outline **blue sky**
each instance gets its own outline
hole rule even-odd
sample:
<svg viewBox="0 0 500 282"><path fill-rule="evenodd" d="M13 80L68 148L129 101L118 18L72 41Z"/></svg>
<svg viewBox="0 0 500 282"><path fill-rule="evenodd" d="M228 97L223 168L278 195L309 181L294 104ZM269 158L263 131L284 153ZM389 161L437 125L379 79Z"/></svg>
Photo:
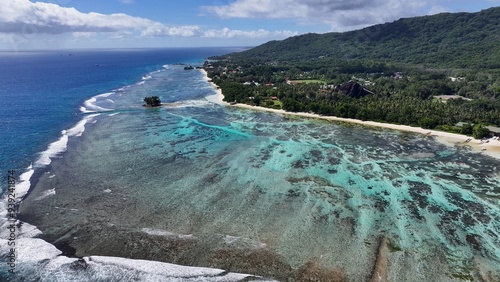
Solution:
<svg viewBox="0 0 500 282"><path fill-rule="evenodd" d="M332 31L339 32L357 29L375 24L393 21L403 17L421 16L445 12L475 12L491 7L500 6L500 0L305 0L184 0L176 1L154 0L42 0L38 1L20 0L0 0L0 49L12 50L35 49L167 47L208 46L251 46L308 32L323 33Z"/></svg>

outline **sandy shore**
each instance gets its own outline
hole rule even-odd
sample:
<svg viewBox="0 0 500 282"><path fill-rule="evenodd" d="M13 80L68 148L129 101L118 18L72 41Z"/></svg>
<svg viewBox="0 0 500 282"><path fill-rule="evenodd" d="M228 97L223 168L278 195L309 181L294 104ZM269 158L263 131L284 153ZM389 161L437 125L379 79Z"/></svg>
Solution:
<svg viewBox="0 0 500 282"><path fill-rule="evenodd" d="M466 146L477 152L481 152L495 158L500 159L500 139L496 139L480 140L464 135L433 130L425 129L418 127L385 123L370 121L364 121L356 119L344 118L329 116L323 116L316 114L301 112L289 112L282 110L273 109L257 106L252 106L245 104L240 104L231 105L228 103L223 101L224 97L220 88L208 78L207 73L204 69L199 70L204 74L208 82L216 89L217 94L205 97L208 101L222 105L261 111L271 112L281 114L300 116L310 118L315 118L333 121L346 122L358 124L365 126L377 127L398 130L402 131L418 133L430 136L434 136L438 142L451 146L459 145L462 146ZM466 141L470 139L467 143Z"/></svg>
<svg viewBox="0 0 500 282"><path fill-rule="evenodd" d="M199 69L202 74L204 74L205 78L210 85L216 90L216 94L214 95L208 96L204 98L209 101L217 104L229 106L230 104L226 102L223 101L224 97L221 89L214 83L211 80L208 76L208 73L203 69Z"/></svg>

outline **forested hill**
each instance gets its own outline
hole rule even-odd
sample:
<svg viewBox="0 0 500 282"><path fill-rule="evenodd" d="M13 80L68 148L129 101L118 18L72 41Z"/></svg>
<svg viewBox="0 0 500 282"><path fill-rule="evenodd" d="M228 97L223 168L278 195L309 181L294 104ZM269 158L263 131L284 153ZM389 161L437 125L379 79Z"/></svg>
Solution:
<svg viewBox="0 0 500 282"><path fill-rule="evenodd" d="M281 61L301 61L315 59L351 59L380 60L431 66L461 68L500 68L500 6L475 13L445 13L429 16L401 19L391 23L377 25L355 31L341 33L309 34L293 37L280 41L272 41L244 52L230 55L234 58L254 60L258 62Z"/></svg>

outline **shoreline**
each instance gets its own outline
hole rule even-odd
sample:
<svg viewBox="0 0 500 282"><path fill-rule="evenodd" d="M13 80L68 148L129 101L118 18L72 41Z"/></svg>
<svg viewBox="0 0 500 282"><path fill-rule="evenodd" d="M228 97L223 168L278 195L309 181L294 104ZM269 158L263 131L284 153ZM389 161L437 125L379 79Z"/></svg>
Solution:
<svg viewBox="0 0 500 282"><path fill-rule="evenodd" d="M102 220L103 216L106 220L108 214L116 214L116 210L115 212L112 211L114 210L117 204L118 206L122 205L135 207L133 205L129 204L123 204L129 202L124 202L124 200L119 200L122 199L126 199L117 195L127 195L125 194L115 194L118 193L118 187L114 188L115 187L109 187L114 190L111 192L102 192L102 194L100 194L102 189L97 191L97 195L103 195L103 197L100 197L101 199L105 197L110 197L107 199L117 199L116 205L113 205L113 204L109 202L105 199L104 200L105 205L94 205L98 208L91 209L89 210L94 210L99 211L99 215L90 218L92 219L88 222L90 226L96 226L96 228L94 229L90 229L90 233L88 230L86 234L94 234L98 233L103 234L110 234L112 235L108 235L112 237L117 236L118 232L117 230L119 230L119 232L123 232L119 229L119 226L115 227L111 225L107 225L105 224L110 224L112 222L107 220L103 221ZM174 237L175 238L180 238L181 245L187 245L190 241L184 237L182 236L193 236L191 235L186 235L171 233L167 231L163 230L151 230L154 231L149 233L143 231L145 229L144 228L140 230L145 234L138 233L140 234L132 238L130 241L134 242L134 247L136 243L139 246L143 245L145 241L147 243L144 238L148 238L148 236L152 236L153 240L153 244L154 243L158 242L159 238L163 237L170 238ZM381 267L376 269L381 271L377 274L382 274L381 276L383 277L383 272L387 273L388 269L385 269L385 264L387 264L386 259L385 257L377 258L386 253L387 252L386 247L387 244L382 240L382 242L380 247L379 248L379 255L375 254L375 259L376 265L381 265L379 266ZM125 259L125 254L121 259L118 254L112 262L110 257L106 260L118 267L118 271L120 271L120 267L122 266L126 268L128 266L135 263L135 264L145 262L144 260L139 260ZM300 273L300 271L304 271L306 274L310 273L316 277L320 274L322 274L321 270L323 270L315 265L317 264L312 263L310 264L306 264L302 267L300 267L297 271L297 273ZM225 261L229 261L229 263L223 264L221 268L222 269L230 271L228 269L233 266L235 258L235 256L230 256L230 255L229 251L226 256L220 256L220 261L224 262ZM222 101L224 97L222 91L218 89L216 94L214 95L209 96L211 100L207 99L207 100L212 102L212 100L221 105L228 106L230 106L230 104L226 102ZM77 210L78 214L83 213L83 209L78 212L78 210L67 209L61 208L60 210L57 206L65 207L63 206L65 205L55 205L57 210L57 213L64 218L67 218L67 214L72 213ZM262 254L263 253L259 253L262 255L254 259L255 260L259 263L259 261L264 261L267 265L271 265L271 266L275 265L271 259L275 258L273 257L272 256L269 260L268 258L264 256L266 253ZM233 240L241 240L238 242L242 243L247 244L246 238L238 239L240 237L237 237L226 235L225 240L226 238L226 243L230 245L232 243L236 241ZM132 245L124 245L123 242L129 240L125 240L122 239L118 240L114 240L115 242L119 242L119 244L115 244L118 246L118 250L122 250L127 248L127 247ZM256 107L246 105L248 107L243 107L244 105L242 104L238 104L235 106L241 106L241 108L247 108L251 110L261 110L263 111L268 110L272 110L267 108L259 107L260 109L256 109ZM150 263L151 261L151 265L143 265L140 267L145 268L151 267L153 266L157 267L161 266L159 261L160 260L156 261L149 260ZM103 259L98 260L97 262L97 258L105 258L107 257L92 256L92 260L95 262L103 263ZM60 173L58 172L53 174L55 177L61 177L58 179L64 179L64 174L68 173ZM58 159L59 162L67 161L69 164L73 163L70 157L69 159L67 155L65 159ZM111 211L109 213L105 212L100 212L99 208L102 207L104 206ZM74 229L71 233L75 232L75 234L73 238L73 240L77 240L78 237L83 238L85 238L85 236L80 236L78 233L77 235ZM141 216L145 215L143 213L144 209L140 208L136 208L138 207L136 205L135 208L136 210L140 211ZM174 244L178 242L176 239L172 240L174 243L169 242L161 244L160 245ZM284 111L280 111L280 114L287 114L294 115L297 113L291 113ZM87 257L85 257L86 263L88 263L92 266L92 262L89 262L90 256L90 255ZM57 161L52 163L52 165L56 167L60 167ZM96 193L90 193L90 194L89 198L94 199L93 197L95 197ZM248 260L246 256L240 256L245 259L245 263L248 263L249 259ZM52 175L46 175L44 176L48 179L52 179ZM248 195L247 193L242 193L238 190L237 194ZM148 206L150 205L150 201L145 201L146 205L144 206ZM176 265L171 265L178 271L180 271ZM190 270L195 271L196 269L200 269L201 272L201 268L194 268L190 268ZM368 249L375 249L375 245L374 243L372 248L367 246ZM235 178L230 175L227 177L232 180ZM39 201L37 197L31 197L36 200L34 201ZM78 170L74 170L76 171L75 175L79 175L79 174ZM209 106L210 107L214 107L218 108L218 106L216 105ZM92 125L89 129L92 135ZM220 235L216 234L215 236L220 239ZM241 250L237 248L236 252L241 252ZM375 276L377 273L373 272L372 276ZM162 235L161 233L161 232L165 232L166 235ZM239 150L234 150L235 153L238 153ZM52 181L58 181L57 178L56 178ZM48 189L52 185L47 185ZM204 248L199 248L202 250L207 250ZM81 189L79 190L81 191L88 192ZM101 222L103 227L104 226L106 227L102 228L101 227ZM183 193L188 195L191 193ZM130 215L130 213L126 213L124 214ZM221 273L217 276L221 277ZM157 232L156 235L152 232ZM59 192L57 193L58 197L59 197ZM75 207L79 208L77 204ZM141 239L138 241L137 237ZM366 242L365 240L365 245L368 245ZM76 141L78 142L82 142L81 139L80 141ZM70 146L68 142L68 149L69 147ZM216 84L212 83L210 84L214 85ZM253 150L249 150L250 153ZM99 176L95 178L99 179ZM254 187L250 187L251 190ZM52 199L51 199L47 201L52 201ZM161 235L158 235L158 232L160 233ZM36 241L38 242L42 243L44 242ZM255 242L259 243L261 242L257 241ZM373 243L369 242L369 245ZM59 248L62 245L58 245ZM217 265L216 265L212 267L217 267ZM141 195L143 195L142 192L141 190ZM206 91L206 89L208 88L204 87ZM91 203L93 202L89 201L87 201ZM179 216L177 215L173 214L175 215L173 216ZM222 235L225 235L223 232ZM136 183L140 183L139 181ZM132 182L128 182L126 183L130 183ZM40 214L44 214L46 213L42 213ZM232 234L230 235L234 235L236 234ZM231 243L227 243L227 242L231 242ZM22 245L26 245L28 244L24 244ZM30 247L33 245L29 245ZM96 254L94 255L98 255L100 254ZM85 180L84 178L81 179ZM250 242L252 243L251 239ZM77 149L76 152L78 152ZM363 245L362 242L361 245ZM299 116L301 115L296 115ZM65 166L60 166L63 167ZM57 168L60 169L62 168ZM72 187L74 186L69 186ZM103 190L106 191L108 190ZM105 229L108 228L110 229ZM168 230L170 229L165 229ZM191 238L193 237L188 237ZM358 245L353 245L356 246ZM109 248L112 249L114 248ZM161 264L164 265L166 264ZM362 271L357 271L360 272Z"/></svg>
<svg viewBox="0 0 500 282"><path fill-rule="evenodd" d="M207 72L203 69L199 71L204 75L206 80L216 90L216 94L204 98L210 102L211 102L221 105L268 112L285 115L291 115L309 118L313 118L341 122L352 123L369 127L375 127L410 132L417 133L429 136L436 137L436 141L449 146L461 146L470 148L473 151L479 153L483 153L489 156L500 160L500 139L495 140L491 138L486 140L481 140L465 135L434 130L427 129L405 125L401 125L370 121L364 121L356 119L336 117L334 116L324 116L317 114L302 112L289 112L284 110L280 110L238 103L233 105L227 102L223 101L224 97L221 89L214 83L210 79ZM468 143L465 141L471 139Z"/></svg>

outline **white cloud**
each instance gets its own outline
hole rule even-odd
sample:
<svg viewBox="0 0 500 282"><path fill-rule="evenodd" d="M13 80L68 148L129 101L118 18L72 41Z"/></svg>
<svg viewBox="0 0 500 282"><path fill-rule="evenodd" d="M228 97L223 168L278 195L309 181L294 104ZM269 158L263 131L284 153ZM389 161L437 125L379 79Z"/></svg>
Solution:
<svg viewBox="0 0 500 282"><path fill-rule="evenodd" d="M121 3L126 4L132 4L136 2L133 0L120 0Z"/></svg>
<svg viewBox="0 0 500 282"><path fill-rule="evenodd" d="M141 35L151 37L170 37L174 36L189 37L197 36L201 34L201 28L198 26L189 26L169 27L159 24L149 26L142 31Z"/></svg>
<svg viewBox="0 0 500 282"><path fill-rule="evenodd" d="M109 15L97 13L82 13L73 8L66 8L55 4L40 2L33 3L27 0L11 0L0 2L0 9L2 12L0 15L0 32L9 33L21 33L27 26L31 30L41 33L58 34L68 32L114 32L127 29L138 30L157 23L147 19L137 17L133 17L125 14L111 14Z"/></svg>
<svg viewBox="0 0 500 282"><path fill-rule="evenodd" d="M232 18L256 18L279 19L295 19L302 23L322 23L330 25L333 30L347 30L385 22L395 20L399 18L413 16L422 14L422 10L426 5L426 1L418 0L283 0L279 1L267 0L237 0L229 4L214 6L205 6L201 8L223 19Z"/></svg>
<svg viewBox="0 0 500 282"><path fill-rule="evenodd" d="M91 38L102 33L107 33L109 38L120 39L136 36L149 37L190 37L213 38L242 38L246 39L253 38L284 38L298 33L290 31L269 31L261 29L252 31L234 30L226 28L219 30L204 30L199 26L195 25L179 26L168 26L161 23L144 18L136 17L124 14L117 14L83 13L73 8L66 8L55 4L40 2L31 2L27 0L0 0L0 34L11 35L24 38L32 37L38 34L47 34L52 35L70 33L76 38ZM130 2L130 0L122 0L122 2Z"/></svg>
<svg viewBox="0 0 500 282"><path fill-rule="evenodd" d="M104 32L118 34L131 34L135 32L139 33L143 36L194 36L198 33L194 32L200 27L193 26L169 27L161 23L143 18L130 16L125 14L117 14L83 13L73 8L66 8L54 4L39 2L33 3L27 0L15 0L3 1L0 2L0 32L5 33L23 34L27 31L34 33L59 34L71 32L77 36L83 35L87 36L92 33Z"/></svg>

